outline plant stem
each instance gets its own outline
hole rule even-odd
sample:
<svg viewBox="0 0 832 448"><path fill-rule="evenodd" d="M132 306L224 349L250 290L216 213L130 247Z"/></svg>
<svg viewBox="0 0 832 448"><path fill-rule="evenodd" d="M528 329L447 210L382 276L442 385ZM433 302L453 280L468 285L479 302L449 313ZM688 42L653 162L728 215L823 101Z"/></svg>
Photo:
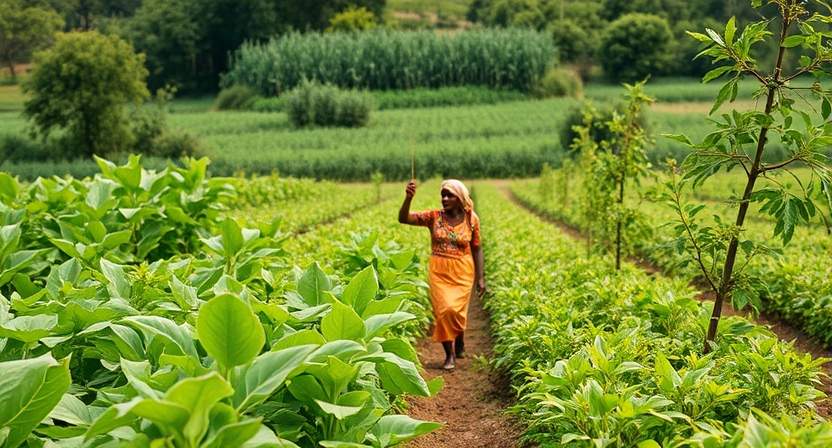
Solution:
<svg viewBox="0 0 832 448"><path fill-rule="evenodd" d="M717 290L707 335L704 345L703 354L711 352L710 342L714 342L722 310L722 306L725 300L731 298L732 290L732 279L739 241L736 233L731 239L726 254L726 258L720 283ZM754 161L748 173L746 186L737 212L736 227L741 228L744 223L756 181L761 173L761 162L762 154L765 148L766 138L769 127L764 125L760 130ZM783 26L781 31L779 52L774 72L773 80L768 83L765 113L770 114L773 108L775 92L781 84L781 68L785 48L782 44L786 37L790 23L790 16L784 8L783 21Z"/></svg>

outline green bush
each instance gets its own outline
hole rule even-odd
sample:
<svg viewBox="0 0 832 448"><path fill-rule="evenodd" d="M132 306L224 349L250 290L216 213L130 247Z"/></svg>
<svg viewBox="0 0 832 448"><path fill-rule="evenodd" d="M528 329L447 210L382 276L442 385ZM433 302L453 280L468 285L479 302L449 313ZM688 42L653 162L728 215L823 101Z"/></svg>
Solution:
<svg viewBox="0 0 832 448"><path fill-rule="evenodd" d="M234 85L220 91L215 106L216 110L249 110L258 98L257 92L254 88L244 85Z"/></svg>
<svg viewBox="0 0 832 448"><path fill-rule="evenodd" d="M0 136L0 159L4 162L39 161L43 161L50 160L53 156L52 148L48 144L35 141L19 135L7 134Z"/></svg>
<svg viewBox="0 0 832 448"><path fill-rule="evenodd" d="M169 159L178 159L184 157L200 158L210 156L210 153L204 144L196 137L186 133L167 131L154 139L151 151L144 153L150 156Z"/></svg>
<svg viewBox="0 0 832 448"><path fill-rule="evenodd" d="M360 127L365 125L369 120L372 103L368 97L356 91L344 91L331 85L322 85L314 81L307 81L286 95L285 108L291 122L298 127L314 125L321 126L331 126Z"/></svg>
<svg viewBox="0 0 832 448"><path fill-rule="evenodd" d="M546 75L537 82L532 90L532 94L537 98L568 97L580 98L583 94L583 83L579 76L570 71L562 69L552 69L547 72Z"/></svg>
<svg viewBox="0 0 832 448"><path fill-rule="evenodd" d="M620 106L605 105L599 108L594 107L593 103L585 102L581 104L577 104L570 108L564 116L559 129L559 136L564 148L570 148L578 134L573 128L575 126L583 126L587 124L584 121L584 114L587 113L591 116L589 125L591 138L594 142L599 143L603 141L613 141L616 136L608 127L607 123L612 117L613 113L623 114L620 110ZM637 120L640 126L645 128L648 127L647 121L640 116Z"/></svg>
<svg viewBox="0 0 832 448"><path fill-rule="evenodd" d="M250 109L255 112L283 112L285 109L285 105L286 101L285 97L257 97L252 103Z"/></svg>
<svg viewBox="0 0 832 448"><path fill-rule="evenodd" d="M376 19L375 15L364 7L358 8L354 5L350 5L346 10L335 15L330 21L330 25L327 29L328 32L358 31L372 28L376 26Z"/></svg>

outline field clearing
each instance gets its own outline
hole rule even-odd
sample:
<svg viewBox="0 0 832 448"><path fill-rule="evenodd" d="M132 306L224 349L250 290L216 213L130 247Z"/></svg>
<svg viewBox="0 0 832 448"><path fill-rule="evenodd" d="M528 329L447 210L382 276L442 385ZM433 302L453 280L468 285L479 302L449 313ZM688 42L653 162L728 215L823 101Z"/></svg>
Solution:
<svg viewBox="0 0 832 448"><path fill-rule="evenodd" d="M19 86L15 85L9 85L7 86L0 86L0 112L18 112L23 110L24 95L21 91Z"/></svg>

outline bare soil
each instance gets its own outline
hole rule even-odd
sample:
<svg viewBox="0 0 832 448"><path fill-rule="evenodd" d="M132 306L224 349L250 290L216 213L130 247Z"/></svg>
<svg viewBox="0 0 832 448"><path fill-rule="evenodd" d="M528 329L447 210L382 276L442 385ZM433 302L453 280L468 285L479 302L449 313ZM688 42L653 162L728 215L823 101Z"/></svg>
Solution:
<svg viewBox="0 0 832 448"><path fill-rule="evenodd" d="M430 434L418 438L405 445L410 448L518 448L523 446L518 442L524 431L505 410L514 404L514 397L507 377L488 368L485 361L492 357L493 342L490 334L488 313L482 308L482 301L474 296L469 305L467 330L464 337L466 357L456 360L454 370L450 372L443 371L444 352L440 343L435 342L429 337L420 339L417 346L421 363L425 369L423 375L427 381L441 375L446 385L434 398L422 398L414 397L408 400L410 407L408 415L417 419L445 423L444 427Z"/></svg>

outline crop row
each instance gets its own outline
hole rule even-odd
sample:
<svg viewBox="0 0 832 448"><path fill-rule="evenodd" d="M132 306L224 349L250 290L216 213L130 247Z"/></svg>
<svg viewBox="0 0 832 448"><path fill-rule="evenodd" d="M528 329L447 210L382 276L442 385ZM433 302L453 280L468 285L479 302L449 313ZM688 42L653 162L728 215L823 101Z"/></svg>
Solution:
<svg viewBox="0 0 832 448"><path fill-rule="evenodd" d="M418 375L418 361L407 330L425 319L424 309L411 299L424 296L424 286L415 280L421 270L412 251L387 246L360 265L343 253L344 269L325 273L318 262L295 266L295 255L280 247L286 240L271 222L247 229L222 212L221 197L235 193L228 180L205 179L205 161L195 162L187 169L171 167L161 172L143 170L136 157L122 167L100 160L102 174L90 180L43 179L24 187L8 176L0 176L0 200L3 206L0 314L0 442L4 447L29 446L243 447L391 446L437 428L439 424L417 421L393 412L401 394L430 396L441 387L441 380L427 383Z"/></svg>
<svg viewBox="0 0 832 448"><path fill-rule="evenodd" d="M555 49L552 39L546 33L517 29L474 30L460 33L441 35L429 31L403 32L378 29L360 33L319 34L315 33L291 34L274 39L264 44L246 42L236 53L231 63L231 68L222 81L222 86L247 85L257 88L263 95L276 96L285 93L306 79L332 84L344 88L359 88L371 90L408 89L422 87L436 88L452 86L477 85L528 91L554 61Z"/></svg>
<svg viewBox="0 0 832 448"><path fill-rule="evenodd" d="M819 384L821 359L799 354L765 329L736 316L722 319L714 351L701 356L701 341L708 326L708 308L693 299L694 291L683 281L650 276L626 263L621 271L612 270L609 258L582 257L582 244L563 235L557 228L518 208L492 188L478 188L488 275L492 291L487 301L496 335L494 365L511 371L520 402L513 410L529 425L526 437L544 446L671 447L716 447L827 446L832 440L832 425L820 422L813 403L825 397L815 386Z"/></svg>
<svg viewBox="0 0 832 448"><path fill-rule="evenodd" d="M766 286L758 289L761 311L779 316L802 330L827 347L832 347L832 269L828 261L832 253L832 244L823 225L817 222L798 228L790 244L785 247L773 235L774 223L766 213L760 214L757 206L752 208L746 226L748 235L779 251L783 255L762 256L752 259L748 266L749 275L766 280ZM628 244L634 254L646 259L670 273L692 279L699 274L687 255L677 251L674 243L678 238L673 232L672 222L678 218L670 207L633 194L627 198L629 206L650 217L650 228L648 232L630 236ZM585 224L580 213L579 175L569 173L570 198L565 204L562 193L563 171L555 175L561 182L560 190L542 194L539 182L533 180L517 182L512 190L520 200L537 211L563 221L576 228L583 229ZM726 216L733 210L731 206L713 202L712 198L728 196L736 187L729 176L722 176L718 187L707 185L687 194L696 202L707 204L711 215ZM714 225L714 218L704 218L703 225ZM651 187L661 188L659 181Z"/></svg>

